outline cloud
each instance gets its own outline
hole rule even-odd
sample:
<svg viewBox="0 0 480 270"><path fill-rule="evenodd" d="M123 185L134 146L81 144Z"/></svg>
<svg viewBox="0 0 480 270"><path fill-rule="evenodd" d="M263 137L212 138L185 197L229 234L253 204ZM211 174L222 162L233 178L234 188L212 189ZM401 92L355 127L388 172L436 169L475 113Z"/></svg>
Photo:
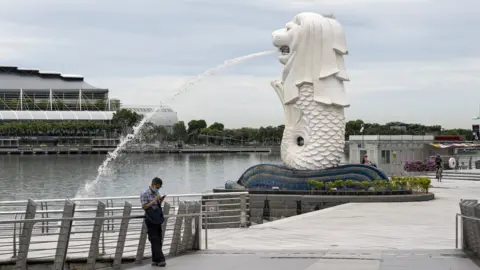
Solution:
<svg viewBox="0 0 480 270"><path fill-rule="evenodd" d="M348 69L352 81L345 84L352 106L346 110L347 119L364 119L368 121L385 123L391 121L421 122L427 124L440 124L446 127L469 127L472 117L477 114L478 102L477 93L470 91L480 84L480 79L477 75L480 71L480 58L475 59L458 59L454 61L420 62L403 62L395 64L376 63L367 65L360 69ZM218 75L204 78L201 82L192 87L167 104L177 111L181 119L186 120L201 118L209 122L220 121L230 127L280 125L285 121L280 102L270 85L270 81L280 78L280 72L275 76L224 75L221 71ZM129 104L156 105L171 98L192 77L178 76L154 76L139 78L95 78L89 82L99 86L110 85L112 95Z"/></svg>
<svg viewBox="0 0 480 270"><path fill-rule="evenodd" d="M75 1L49 0L5 0L0 2L0 58L4 65L23 66L85 75L88 82L111 89L111 95L121 98L124 103L152 105L159 104L186 80L230 58L271 49L271 31L284 26L297 12L308 11L323 13L333 13L345 28L350 55L346 59L346 65L352 81L346 87L353 106L346 112L350 119L362 118L375 122L397 120L467 127L478 106L479 66L480 52L477 47L480 39L472 30L472 26L480 24L478 0L350 0L257 0L231 1L210 0L166 1L136 1L92 0ZM171 104L182 119L205 118L209 121L221 121L232 127L282 124L283 120L282 108L268 81L280 76L282 67L274 56L264 56L232 67L204 80L189 92L181 95Z"/></svg>

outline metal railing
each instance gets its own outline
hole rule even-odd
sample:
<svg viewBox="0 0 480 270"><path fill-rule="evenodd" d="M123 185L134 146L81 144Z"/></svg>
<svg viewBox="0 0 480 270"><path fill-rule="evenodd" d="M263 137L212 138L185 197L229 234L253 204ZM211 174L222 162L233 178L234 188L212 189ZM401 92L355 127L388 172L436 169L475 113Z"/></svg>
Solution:
<svg viewBox="0 0 480 270"><path fill-rule="evenodd" d="M480 257L480 205L477 200L463 200L459 203L460 209L460 213L456 213L455 220L456 223L455 228L455 247L458 248L459 239L461 244L461 249L468 252ZM461 239L458 238L460 234Z"/></svg>
<svg viewBox="0 0 480 270"><path fill-rule="evenodd" d="M62 269L64 261L84 261L89 269L95 269L95 262L103 262L100 264L117 267L124 261L133 261L140 262L145 258L151 256L143 219L144 212L140 205L140 196L131 196L127 197L119 197L37 200L0 202L0 253L0 264L15 264L19 270L28 263L39 263L50 262L54 264L54 269ZM166 220L163 226L164 241L163 239L164 252L170 256L175 256L193 249L208 248L208 229L220 227L247 227L249 218L248 211L248 192L235 193L186 194L170 196L163 206ZM204 237L202 241L202 229Z"/></svg>

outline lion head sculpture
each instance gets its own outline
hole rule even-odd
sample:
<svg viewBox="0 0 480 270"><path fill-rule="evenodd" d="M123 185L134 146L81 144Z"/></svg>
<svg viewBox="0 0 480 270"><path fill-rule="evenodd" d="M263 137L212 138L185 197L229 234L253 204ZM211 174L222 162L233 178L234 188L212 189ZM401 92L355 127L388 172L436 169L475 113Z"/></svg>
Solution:
<svg viewBox="0 0 480 270"><path fill-rule="evenodd" d="M279 60L285 67L282 75L283 93L283 101L285 105L293 102L299 97L299 88L303 83L313 84L315 92L315 100L327 104L336 104L335 99L332 102L328 95L331 88L339 88L332 91L344 91L343 86L343 81L349 81L344 65L343 55L347 54L346 42L343 27L333 18L314 13L301 13L295 16L293 20L287 23L285 28L280 29L273 32L273 45L278 48L281 53ZM346 104L338 104L344 101L340 101L337 105L349 106ZM333 76L334 80L328 79Z"/></svg>

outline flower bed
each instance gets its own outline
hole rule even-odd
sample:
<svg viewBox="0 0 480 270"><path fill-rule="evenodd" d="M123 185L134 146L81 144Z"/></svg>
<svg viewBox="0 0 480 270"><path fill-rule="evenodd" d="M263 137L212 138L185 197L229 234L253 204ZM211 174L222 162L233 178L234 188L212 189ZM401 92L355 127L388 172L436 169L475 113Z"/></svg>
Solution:
<svg viewBox="0 0 480 270"><path fill-rule="evenodd" d="M431 183L430 177L392 177L390 181L380 180L359 182L359 181L348 180L322 181L312 180L308 181L310 191L315 194L320 193L348 193L348 195L356 194L359 195L374 195L393 194L397 195L404 194L412 194L413 192L420 193L427 193Z"/></svg>
<svg viewBox="0 0 480 270"><path fill-rule="evenodd" d="M430 160L431 161L424 162L426 161L409 161L405 162L404 169L405 171L410 172L420 172L431 171L435 171L435 162Z"/></svg>

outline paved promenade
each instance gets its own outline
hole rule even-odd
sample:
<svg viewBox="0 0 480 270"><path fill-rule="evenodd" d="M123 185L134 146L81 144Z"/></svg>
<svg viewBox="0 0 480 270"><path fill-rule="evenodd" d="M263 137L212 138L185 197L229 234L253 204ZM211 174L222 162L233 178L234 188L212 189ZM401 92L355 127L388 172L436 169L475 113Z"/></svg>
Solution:
<svg viewBox="0 0 480 270"><path fill-rule="evenodd" d="M480 270L477 266L460 251L455 249L455 214L459 212L459 199L480 198L480 182L452 180L445 179L442 183L432 182L434 186L432 190L436 195L436 200L425 202L348 204L251 227L247 229L235 229L209 230L209 250L168 260L168 269L238 269L261 270L272 269L281 270L285 269L360 270L472 270ZM151 269L148 264L137 269Z"/></svg>
<svg viewBox="0 0 480 270"><path fill-rule="evenodd" d="M476 270L480 269L470 260L464 257L461 252L436 250L422 250L418 251L324 251L313 252L309 251L296 251L270 252L262 251L246 253L219 253L215 254L203 252L177 257L167 261L167 269L174 270L186 269L205 270L221 270L225 269L232 270L346 270ZM140 270L159 269L148 265L135 268Z"/></svg>
<svg viewBox="0 0 480 270"><path fill-rule="evenodd" d="M386 203L352 203L251 227L247 229L209 230L209 249L218 250L327 250L333 249L344 250L356 249L379 250L441 249L453 249L455 245L455 214L459 212L459 199L480 198L480 183L475 181L444 180L442 183L432 182L435 187L431 190L436 194L436 200L425 202Z"/></svg>

